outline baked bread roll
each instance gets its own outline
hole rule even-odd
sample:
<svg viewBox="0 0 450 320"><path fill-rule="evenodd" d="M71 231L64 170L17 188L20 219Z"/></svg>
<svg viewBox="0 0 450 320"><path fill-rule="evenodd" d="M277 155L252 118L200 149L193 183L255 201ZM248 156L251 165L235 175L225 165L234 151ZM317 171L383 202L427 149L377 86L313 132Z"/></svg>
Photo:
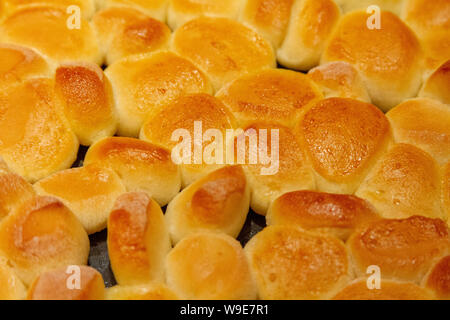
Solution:
<svg viewBox="0 0 450 320"><path fill-rule="evenodd" d="M320 88L323 91L325 98L339 97L342 98L348 98L370 103L371 99L369 95L366 87L359 72L350 64L346 62L338 61L328 63L314 68L309 71L308 75Z"/></svg>
<svg viewBox="0 0 450 320"><path fill-rule="evenodd" d="M61 171L37 182L34 186L38 194L52 196L57 198L65 204L74 214L82 224L88 234L92 234L100 231L106 228L107 219L116 200L120 195L126 192L121 180L114 171L94 165L88 165L88 166Z"/></svg>
<svg viewBox="0 0 450 320"><path fill-rule="evenodd" d="M306 189L311 190L315 189L315 181L313 172L311 165L302 148L297 138L289 128L279 125L270 123L258 122L245 128L245 133L238 136L235 144L237 151L238 158L241 151L245 151L246 160L243 166L251 189L251 208L258 214L265 215L271 203L278 197L287 192ZM238 146L243 142L245 147ZM254 141L258 140L258 146ZM256 162L253 161L258 157ZM236 163L240 163L238 159Z"/></svg>
<svg viewBox="0 0 450 320"><path fill-rule="evenodd" d="M106 57L106 62L108 65L120 59L130 55L137 54L146 53L168 48L171 31L164 23L148 16L136 9L124 7L111 7L97 13L93 18L93 26L99 40L100 45L103 49Z"/></svg>
<svg viewBox="0 0 450 320"><path fill-rule="evenodd" d="M96 38L89 22L82 17L80 27L72 29L68 27L70 15L66 13L66 10L58 7L40 5L38 6L28 6L16 11L4 20L0 27L0 38L4 42L9 42L31 47L51 58L59 62L70 60L87 61L100 64L102 60Z"/></svg>
<svg viewBox="0 0 450 320"><path fill-rule="evenodd" d="M334 297L333 300L435 300L433 294L428 290L413 283L392 281L386 280L381 281L381 289L368 289L367 279L361 279L355 281L347 286Z"/></svg>
<svg viewBox="0 0 450 320"><path fill-rule="evenodd" d="M305 232L293 227L283 226L269 226L252 238L245 248L246 253L250 262L250 267L258 286L259 298L266 300L280 299L285 300L296 300L329 299L348 282L350 275L350 265L347 250L341 241L335 238L316 235Z"/></svg>
<svg viewBox="0 0 450 320"><path fill-rule="evenodd" d="M53 73L51 64L47 60L32 49L12 44L0 43L0 86L8 85L15 82L29 79L35 77L53 77L52 72Z"/></svg>
<svg viewBox="0 0 450 320"><path fill-rule="evenodd" d="M15 273L13 269L9 267L5 258L0 257L0 300L23 300L26 296L26 288L22 282Z"/></svg>
<svg viewBox="0 0 450 320"><path fill-rule="evenodd" d="M200 70L187 60L170 52L161 52L147 55L130 57L119 61L113 64L105 71L112 84L117 108L119 115L119 134L123 136L137 136L141 127L146 119L156 114L175 99L185 94L200 93L212 93L212 89L208 79Z"/></svg>
<svg viewBox="0 0 450 320"><path fill-rule="evenodd" d="M91 18L95 11L95 0L3 0L5 8L7 14L10 14L15 11L19 8L29 5L40 5L45 4L53 7L57 7L65 11L71 6L76 6L80 8L80 12L83 17L87 19Z"/></svg>
<svg viewBox="0 0 450 320"><path fill-rule="evenodd" d="M340 9L333 0L295 0L293 7L289 25L286 36L281 47L277 52L277 57L280 64L286 67L298 70L306 71L318 65L327 40L328 40L340 17Z"/></svg>
<svg viewBox="0 0 450 320"><path fill-rule="evenodd" d="M102 167L114 170L122 180L128 192L141 191L145 192L154 199L162 206L166 205L179 192L181 184L181 179L179 169L171 160L170 152L165 149L141 140L119 137L113 137L104 139L91 146L86 155L84 162L85 166L94 163Z"/></svg>
<svg viewBox="0 0 450 320"><path fill-rule="evenodd" d="M239 242L226 234L202 232L183 238L166 258L167 284L180 298L190 300L250 300L256 298L256 289L245 254Z"/></svg>
<svg viewBox="0 0 450 320"><path fill-rule="evenodd" d="M326 235L327 234L338 237L345 241L354 230L363 224L367 223L378 218L378 215L372 205L368 202L355 196L347 195L330 194L312 191L295 191L283 195L275 200L270 207L266 217L267 225L276 225L294 226Z"/></svg>
<svg viewBox="0 0 450 320"><path fill-rule="evenodd" d="M36 278L28 290L27 299L30 300L103 300L105 296L105 288L102 276L99 272L92 268L87 266L76 266L72 265L43 273Z"/></svg>
<svg viewBox="0 0 450 320"><path fill-rule="evenodd" d="M0 112L2 116L0 120L0 154L13 172L23 176L26 180L34 182L56 172L70 167L76 159L79 145L76 136L71 130L68 121L60 114L61 104L55 97L53 80L40 78L28 80L22 83L11 85L0 90Z"/></svg>
<svg viewBox="0 0 450 320"><path fill-rule="evenodd" d="M425 152L411 145L405 144L396 144L384 155L369 174L366 179L358 189L356 195L371 202L384 218L406 218L415 215L420 215L447 220L446 215L442 212L440 202L440 169L437 163Z"/></svg>
<svg viewBox="0 0 450 320"><path fill-rule="evenodd" d="M88 63L71 63L59 66L56 71L55 82L56 93L61 100L63 105L63 112L69 121L72 129L78 137L81 144L86 145L90 145L99 140L105 137L114 135L117 128L117 118L115 110L111 87L101 68L94 64Z"/></svg>
<svg viewBox="0 0 450 320"><path fill-rule="evenodd" d="M223 1L211 0L169 0L169 3L167 15L167 24L174 30L189 21L197 18L201 16L220 17L228 18L234 20L238 18L238 15L242 6L242 0L227 0Z"/></svg>
<svg viewBox="0 0 450 320"><path fill-rule="evenodd" d="M426 66L428 70L434 70L450 58L450 2L447 0L436 0L432 1L424 0L404 0L405 2L402 12L402 18L415 32L421 41L426 57Z"/></svg>
<svg viewBox="0 0 450 320"><path fill-rule="evenodd" d="M233 113L238 120L240 126L243 127L255 121L273 121L287 126L292 127L298 122L300 114L312 103L323 98L323 97L317 86L308 77L303 74L288 70L280 69L270 69L244 76L237 79L222 88L216 95Z"/></svg>
<svg viewBox="0 0 450 320"><path fill-rule="evenodd" d="M164 280L164 260L171 247L167 228L165 222L163 213L157 203L144 193L127 193L118 198L114 207L110 214L108 221L108 251L111 265L115 278L120 285L133 285L151 282L151 281L160 282Z"/></svg>
<svg viewBox="0 0 450 320"><path fill-rule="evenodd" d="M450 125L450 111L449 106L434 100L421 98L407 101L399 105L388 113L387 116L392 126L396 142L401 143L407 143L419 147L428 153L441 165L448 163L450 160Z"/></svg>
<svg viewBox="0 0 450 320"><path fill-rule="evenodd" d="M291 15L291 11L294 0L246 0L244 7L239 20L244 24L253 28L266 39L269 40L274 48L278 48L281 44L285 36Z"/></svg>
<svg viewBox="0 0 450 320"><path fill-rule="evenodd" d="M243 170L241 166L229 166L213 172L189 186L174 198L168 206L165 215L171 237L173 243L177 243L183 238L189 235L202 230L206 231L223 232L235 238L238 236L246 220L249 211L250 197L250 190Z"/></svg>
<svg viewBox="0 0 450 320"><path fill-rule="evenodd" d="M391 130L388 121L383 113L373 105L351 99L337 98L330 98L318 102L305 114L296 131L300 138L313 164L316 174L318 191L347 194L354 193L372 166L386 149L388 144L391 140Z"/></svg>
<svg viewBox="0 0 450 320"><path fill-rule="evenodd" d="M234 117L222 103L221 101L208 94L199 93L181 96L168 105L154 116L149 118L144 124L141 129L140 138L149 142L160 145L172 151L172 159L182 163L180 165L181 170L183 187L187 186L205 175L222 167L226 163L225 158L225 153L223 152L224 159L216 159L219 161L213 161L214 157L218 158L218 154L211 154L211 159L206 152L210 146L214 146L212 138L207 136L208 130L219 130L222 134L222 145L235 137L227 136L227 130L232 129L236 126ZM189 133L189 137L183 137L180 142L180 137L176 136L177 130L183 130L185 134ZM201 145L201 158L195 151ZM183 153L187 151L187 158L183 157ZM216 146L222 148L218 140ZM197 141L201 137L204 143ZM185 145L181 151L179 147Z"/></svg>
<svg viewBox="0 0 450 320"><path fill-rule="evenodd" d="M210 78L214 88L217 92L225 84L245 74L276 66L275 56L270 43L254 31L234 21L223 18L214 18L202 17L191 21L178 28L174 33L172 41L172 49L182 56L190 60L205 72Z"/></svg>
<svg viewBox="0 0 450 320"><path fill-rule="evenodd" d="M334 0L341 8L345 14L346 13L356 10L367 10L369 7L374 5L380 7L380 9L385 11L389 11L396 14L396 15L400 15L402 8L404 0Z"/></svg>
<svg viewBox="0 0 450 320"><path fill-rule="evenodd" d="M55 198L49 197L36 197L26 203L13 214L4 219L0 225L0 255L4 256L25 284L29 285L34 278L40 274L49 270L69 265L84 265L88 262L89 248L89 239L82 225L68 208Z"/></svg>
<svg viewBox="0 0 450 320"><path fill-rule="evenodd" d="M437 100L445 104L450 104L450 92L448 89L450 86L450 60L448 60L440 66L425 82L418 96L424 98L429 98Z"/></svg>
<svg viewBox="0 0 450 320"><path fill-rule="evenodd" d="M424 279L424 285L435 293L438 298L444 300L450 300L450 256L446 256L437 262L429 272Z"/></svg>
<svg viewBox="0 0 450 320"><path fill-rule="evenodd" d="M166 13L168 2L168 0L108 0L97 0L98 4L100 8L108 8L112 6L116 7L121 6L129 7L137 9L150 16L154 18L164 22L166 19Z"/></svg>
<svg viewBox="0 0 450 320"><path fill-rule="evenodd" d="M35 196L35 192L31 184L30 184L24 179L18 175L8 171L4 171L0 169L0 221L4 218L13 213L26 202ZM0 162L2 162L1 157Z"/></svg>
<svg viewBox="0 0 450 320"><path fill-rule="evenodd" d="M126 286L117 285L106 290L106 299L109 300L178 300L178 297L169 288L162 284L150 284L146 285Z"/></svg>
<svg viewBox="0 0 450 320"><path fill-rule="evenodd" d="M369 266L375 265L380 268L382 279L408 281L419 283L436 260L449 253L450 247L450 240L449 229L441 219L432 219L420 216L414 216L409 218L395 220L385 219L376 221L352 234L347 244L352 255L356 273L361 277L366 276L366 271Z"/></svg>
<svg viewBox="0 0 450 320"><path fill-rule="evenodd" d="M367 25L370 15L362 11L358 11L347 14L341 18L328 43L321 60L321 64L333 61L345 61L355 66L361 73L370 95L373 103L385 111L390 109L406 99L416 96L420 88L422 80L422 56L421 47L416 36L398 17L391 13L383 11L380 16L382 24L381 29L369 29Z"/></svg>

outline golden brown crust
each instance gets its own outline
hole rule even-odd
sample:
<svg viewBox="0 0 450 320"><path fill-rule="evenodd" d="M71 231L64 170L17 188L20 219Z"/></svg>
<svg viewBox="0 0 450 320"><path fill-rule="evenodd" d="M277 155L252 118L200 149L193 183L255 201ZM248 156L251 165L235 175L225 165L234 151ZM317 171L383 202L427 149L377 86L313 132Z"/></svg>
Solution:
<svg viewBox="0 0 450 320"><path fill-rule="evenodd" d="M388 113L387 116L391 124L396 142L401 143L407 143L418 147L430 154L439 164L443 165L450 161L450 126L447 124L450 123L450 111L449 107L435 100L420 98L407 101L399 105Z"/></svg>
<svg viewBox="0 0 450 320"><path fill-rule="evenodd" d="M356 195L367 200L372 203L381 215L386 218L406 218L415 215L421 215L433 218L447 219L441 209L440 200L440 169L438 165L428 154L413 146L405 144L396 144L384 155L369 174L357 191Z"/></svg>
<svg viewBox="0 0 450 320"><path fill-rule="evenodd" d="M52 74L52 69L49 63L40 55L35 51L29 48L28 48L12 44L1 43L0 46L0 85L6 85L11 83L28 79L34 77L50 77Z"/></svg>
<svg viewBox="0 0 450 320"><path fill-rule="evenodd" d="M435 99L445 104L450 104L450 90L447 89L450 87L450 60L447 60L427 79L422 88L419 94L419 97Z"/></svg>
<svg viewBox="0 0 450 320"><path fill-rule="evenodd" d="M426 287L435 292L436 295L441 299L450 300L450 256L446 256L437 262L433 267L425 278L424 283Z"/></svg>
<svg viewBox="0 0 450 320"><path fill-rule="evenodd" d="M295 1L293 6L288 29L282 45L277 53L278 61L284 66L298 70L306 71L318 65L325 46L341 15L339 8L333 0L303 0L301 1Z"/></svg>
<svg viewBox="0 0 450 320"><path fill-rule="evenodd" d="M350 270L348 255L345 247L341 241L333 237L326 237L310 234L293 227L283 226L269 226L252 238L245 248L246 253L249 259L252 272L258 286L260 299L326 299L331 297L349 280Z"/></svg>
<svg viewBox="0 0 450 320"><path fill-rule="evenodd" d="M300 115L310 104L323 98L318 88L308 77L303 74L287 70L279 69L271 69L247 75L237 79L224 87L217 93L216 97L220 99L233 113L238 120L241 127L245 126L254 121L273 121L291 127L295 125L298 120Z"/></svg>
<svg viewBox="0 0 450 320"><path fill-rule="evenodd" d="M172 46L173 50L182 56L190 60L197 65L209 76L216 91L220 89L225 84L247 73L254 72L271 67L275 67L275 57L270 43L263 38L254 31L234 21L223 18L213 18L201 17L185 24L176 30L173 37Z"/></svg>
<svg viewBox="0 0 450 320"><path fill-rule="evenodd" d="M234 20L238 18L238 14L242 5L242 0L229 0L225 1L209 0L170 0L169 3L167 21L168 25L174 30L181 26L185 23L201 16L220 17L228 18Z"/></svg>
<svg viewBox="0 0 450 320"><path fill-rule="evenodd" d="M353 230L363 224L378 218L378 216L371 204L364 200L354 196L322 193L311 191L295 191L283 195L274 201L270 208L266 219L268 225L276 225L297 226L307 230L317 231L321 233L330 233L342 237L344 241Z"/></svg>
<svg viewBox="0 0 450 320"><path fill-rule="evenodd" d="M246 257L240 243L225 234L204 232L195 234L183 239L168 255L166 260L167 280L168 286L178 295L183 299L232 300L247 300L256 298L256 289L251 275Z"/></svg>
<svg viewBox="0 0 450 320"><path fill-rule="evenodd" d="M272 43L275 48L279 47L285 36L291 14L291 10L294 0L248 0L241 14L240 21L245 24L251 26Z"/></svg>
<svg viewBox="0 0 450 320"><path fill-rule="evenodd" d="M436 259L448 254L450 250L450 234L447 226L441 219L432 219L420 216L414 216L407 219L389 220L385 219L376 221L356 232L351 236L347 244L352 255L356 271L359 276L365 276L367 266L375 265L381 268L381 274L384 279L403 280L419 283Z"/></svg>
<svg viewBox="0 0 450 320"><path fill-rule="evenodd" d="M6 19L0 26L0 32L1 36L5 41L15 43L34 48L49 57L60 62L67 60L84 60L99 64L101 63L101 56L95 36L88 21L81 19L81 29L69 29L67 25L68 16L65 9L42 5L24 7L16 11Z"/></svg>
<svg viewBox="0 0 450 320"><path fill-rule="evenodd" d="M221 101L208 94L199 93L182 96L175 100L154 116L149 118L142 127L140 133L140 139L154 143L173 151L179 142L172 139L175 132L180 129L185 130L190 133L191 140L190 145L191 151L194 151L195 129L195 122L200 123L204 134L211 129L220 131L225 139L226 135L226 130L234 128L236 126L234 117L222 103ZM207 164L208 160L202 157L202 164L194 164L194 159L191 159L191 164L184 163L180 165L182 177L182 182L183 186L187 186L207 174L224 166L217 162L214 164ZM207 146L211 144L211 140L205 139L202 146L202 155Z"/></svg>
<svg viewBox="0 0 450 320"><path fill-rule="evenodd" d="M435 69L450 58L450 2L447 0L437 0L433 1L421 0L406 0L403 10L402 15L403 20L416 32L420 39L426 55L426 67L431 70Z"/></svg>
<svg viewBox="0 0 450 320"><path fill-rule="evenodd" d="M155 115L177 98L186 94L201 93L212 93L212 89L208 79L197 67L187 60L171 52L161 52L157 53L131 57L121 60L111 65L105 72L112 84L119 116L119 134L126 136L137 136L142 125L146 119Z"/></svg>
<svg viewBox="0 0 450 320"><path fill-rule="evenodd" d="M75 215L83 225L89 235L100 231L106 228L107 219L117 197L126 191L119 177L114 171L94 165L88 165L81 168L77 168L61 171L38 182L34 186L39 194L53 196L61 200Z"/></svg>
<svg viewBox="0 0 450 320"><path fill-rule="evenodd" d="M81 224L69 209L56 199L51 197L36 197L27 202L12 215L3 220L0 226L0 252L8 261L25 284L29 285L34 278L41 273L59 267L70 265L82 265L87 263L89 252L89 239Z"/></svg>
<svg viewBox="0 0 450 320"><path fill-rule="evenodd" d="M177 145L178 141L172 141L172 133L177 129L186 129L194 137L194 121L201 121L204 132L210 129L218 129L225 135L226 129L231 129L236 126L233 116L220 100L208 94L200 93L195 94L190 94L181 96L168 105L157 114L146 121L141 129L140 138L149 142L161 145L170 150Z"/></svg>
<svg viewBox="0 0 450 320"><path fill-rule="evenodd" d="M245 149L246 160L243 166L247 175L248 181L252 191L251 204L252 209L258 214L265 215L272 201L284 193L297 190L311 190L315 189L315 183L314 174L310 162L304 152L297 138L291 129L281 125L265 122L255 122L243 130L248 133L254 133L249 136L258 137L258 143L264 140L265 136L264 129L267 134L267 155L270 159L269 164L265 163L265 159L261 158L261 153L259 153L257 164L253 164L249 155L255 155L255 151L248 145L252 138L247 138L245 133L239 135L235 143L236 153L238 157L242 149ZM238 147L240 142L245 142L245 148ZM258 147L259 152L265 151Z"/></svg>
<svg viewBox="0 0 450 320"><path fill-rule="evenodd" d="M136 139L120 137L110 137L102 140L93 145L88 151L84 161L85 165L94 163L100 166L114 170L121 177L128 192L139 191L143 191L147 193L158 202L162 206L166 205L180 190L181 180L179 169L172 161L170 152L168 150L144 141Z"/></svg>
<svg viewBox="0 0 450 320"><path fill-rule="evenodd" d="M54 84L52 80L40 78L28 80L22 83L9 86L0 91L0 112L2 116L0 120L0 151L4 160L12 170L32 182L45 177L57 171L70 167L76 158L79 145L75 134L71 131L66 119L59 112L61 106L54 93Z"/></svg>
<svg viewBox="0 0 450 320"><path fill-rule="evenodd" d="M344 98L349 98L370 103L371 99L367 91L367 89L359 73L351 64L340 61L335 62L331 62L317 67L309 71L308 75L322 90L324 92L325 98L337 97Z"/></svg>
<svg viewBox="0 0 450 320"><path fill-rule="evenodd" d="M121 6L130 7L139 10L152 17L159 20L164 22L166 17L166 11L168 0L150 0L152 1L146 0L97 0L100 2L99 5L100 8L105 8Z"/></svg>
<svg viewBox="0 0 450 320"><path fill-rule="evenodd" d="M117 126L111 87L101 68L94 64L86 63L71 63L62 65L56 69L55 84L56 91L63 103L63 112L71 124L72 128L83 145L90 145L96 141L107 136L112 136L115 132Z"/></svg>
<svg viewBox="0 0 450 320"><path fill-rule="evenodd" d="M102 276L99 272L92 268L87 266L76 266L73 265L43 273L38 276L28 290L27 299L30 300L103 300L105 295L105 288Z"/></svg>
<svg viewBox="0 0 450 320"><path fill-rule="evenodd" d="M168 46L171 33L170 29L162 22L154 19L133 8L123 7L113 7L97 12L93 19L93 25L100 43L106 55L106 62L108 65L124 57L131 55L151 52L167 48Z"/></svg>
<svg viewBox="0 0 450 320"><path fill-rule="evenodd" d="M406 282L382 281L380 289L368 289L368 287L366 279L361 279L350 284L341 291L335 296L334 295L333 300L434 300L435 298L433 294L428 290L413 283Z"/></svg>
<svg viewBox="0 0 450 320"><path fill-rule="evenodd" d="M333 61L345 61L355 66L362 74L373 102L384 110L388 110L408 98L415 96L420 88L422 75L421 62L421 47L414 33L396 16L389 12L381 12L382 28L370 30L367 26L367 21L370 15L362 11L349 13L341 19L326 48L322 59L322 63Z"/></svg>
<svg viewBox="0 0 450 320"><path fill-rule="evenodd" d="M220 169L209 174L203 178L197 181L182 191L168 206L165 215L173 243L176 243L186 236L200 230L204 230L218 232L223 232L236 238L239 234L245 222L249 210L250 196L250 190L242 167L238 166L231 166Z"/></svg>
<svg viewBox="0 0 450 320"><path fill-rule="evenodd" d="M106 290L106 300L179 300L178 296L171 290L163 284L148 284L150 285L123 286L117 285Z"/></svg>
<svg viewBox="0 0 450 320"><path fill-rule="evenodd" d="M69 6L74 5L80 7L82 16L88 19L92 16L95 11L95 0L3 0L5 8L7 15L12 13L20 8L24 6L36 5L40 5L44 4L60 8L65 11Z"/></svg>
<svg viewBox="0 0 450 320"><path fill-rule="evenodd" d="M335 98L318 101L304 116L297 130L312 161L315 170L322 178L317 181L320 191L343 193L353 193L361 182L366 172L376 160L379 154L384 150L391 135L389 123L383 113L373 105L351 99Z"/></svg>
<svg viewBox="0 0 450 320"><path fill-rule="evenodd" d="M118 283L122 285L132 285L154 281L162 281L164 277L164 259L170 248L170 244L168 232L162 211L158 204L144 193L127 193L118 198L108 220L108 251L113 272Z"/></svg>
<svg viewBox="0 0 450 320"><path fill-rule="evenodd" d="M13 173L0 171L0 221L4 218L13 213L28 200L35 196L34 190L31 184L30 184L20 176Z"/></svg>

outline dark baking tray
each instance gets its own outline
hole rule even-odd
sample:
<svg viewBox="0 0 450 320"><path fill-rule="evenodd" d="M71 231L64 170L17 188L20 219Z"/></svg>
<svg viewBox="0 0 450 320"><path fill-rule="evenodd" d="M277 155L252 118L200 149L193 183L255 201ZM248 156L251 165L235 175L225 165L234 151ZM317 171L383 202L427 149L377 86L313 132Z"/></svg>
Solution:
<svg viewBox="0 0 450 320"><path fill-rule="evenodd" d="M90 252L88 265L96 269L102 274L106 287L110 287L115 285L116 281L112 272L109 259L106 240L107 238L107 230L103 230L103 231L90 236ZM243 247L256 233L260 231L266 226L265 217L259 215L250 210L244 226L238 238ZM88 148L81 146L78 153L78 157L73 167L79 167L83 165L83 161ZM165 206L162 211L165 211Z"/></svg>

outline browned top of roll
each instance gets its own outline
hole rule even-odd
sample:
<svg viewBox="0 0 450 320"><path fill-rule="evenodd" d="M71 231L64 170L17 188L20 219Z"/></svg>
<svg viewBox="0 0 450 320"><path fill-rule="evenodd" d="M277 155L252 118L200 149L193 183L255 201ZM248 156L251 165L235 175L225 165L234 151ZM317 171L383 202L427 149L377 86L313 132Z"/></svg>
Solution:
<svg viewBox="0 0 450 320"><path fill-rule="evenodd" d="M365 279L354 282L347 286L334 297L333 300L433 300L434 298L433 294L428 290L413 283L388 281L381 281L381 289L369 289Z"/></svg>
<svg viewBox="0 0 450 320"><path fill-rule="evenodd" d="M86 266L69 266L41 274L33 283L29 288L27 298L29 300L104 300L105 290L103 279L100 273L93 268ZM79 279L79 283L76 279ZM71 284L73 288L70 287Z"/></svg>
<svg viewBox="0 0 450 320"><path fill-rule="evenodd" d="M445 164L450 161L450 110L449 106L439 102L439 101L426 98L418 98L403 102L386 114L392 126L394 137L397 142L406 143L413 145L422 149L431 155L440 165Z"/></svg>
<svg viewBox="0 0 450 320"><path fill-rule="evenodd" d="M371 159L380 149L390 134L390 126L384 114L373 105L351 99L335 98L330 98L318 102L306 113L299 126L300 132L315 168L323 176L337 182L352 178L366 168Z"/></svg>
<svg viewBox="0 0 450 320"><path fill-rule="evenodd" d="M35 194L33 187L24 179L18 175L13 173L3 172L0 169L0 220L10 214L20 207L23 203L32 198Z"/></svg>
<svg viewBox="0 0 450 320"><path fill-rule="evenodd" d="M325 237L308 233L293 227L283 226L269 226L252 238L245 248L255 280L257 281L260 299L325 299L332 295L348 281L349 271L349 263L347 251L341 241L333 237Z"/></svg>
<svg viewBox="0 0 450 320"><path fill-rule="evenodd" d="M189 21L174 32L173 45L174 50L181 55L189 59L196 64L210 77L215 88L217 90L226 83L231 81L241 75L266 68L275 66L275 57L270 43L254 31L232 20L223 18L212 18L203 17Z"/></svg>
<svg viewBox="0 0 450 320"><path fill-rule="evenodd" d="M355 65L368 76L378 79L388 79L395 82L396 85L403 86L400 82L406 78L411 70L411 66L415 65L420 53L420 45L414 33L393 13L382 11L381 16L382 25L380 30L375 29L371 31L367 26L367 22L369 15L364 11L357 11L346 15L342 18L330 41L324 54L326 61L346 61Z"/></svg>
<svg viewBox="0 0 450 320"><path fill-rule="evenodd" d="M270 218L273 224L296 225L300 226L306 229L321 228L354 228L364 222L377 218L374 208L366 201L355 196L324 193L311 191L295 191L283 195L272 203Z"/></svg>
<svg viewBox="0 0 450 320"><path fill-rule="evenodd" d="M438 262L430 271L425 280L426 287L434 291L439 298L444 299L450 299L450 256L447 256L438 261Z"/></svg>
<svg viewBox="0 0 450 320"><path fill-rule="evenodd" d="M30 6L23 7L6 18L0 26L0 32L3 41L15 43L31 47L36 49L42 53L58 61L73 60L84 60L96 63L101 63L101 56L95 35L88 21L82 18L80 28L71 30L68 26L68 20L69 16L66 12L66 8L52 6L44 5Z"/></svg>
<svg viewBox="0 0 450 320"><path fill-rule="evenodd" d="M26 79L35 76L50 76L50 67L47 61L35 51L29 48L24 47L12 44L0 44L0 83L5 84Z"/></svg>
<svg viewBox="0 0 450 320"><path fill-rule="evenodd" d="M83 227L70 210L54 197L35 197L19 208L16 213L7 217L0 226L0 251L10 262L24 282L28 284L40 273L51 269L71 264L86 264L89 252L89 239Z"/></svg>
<svg viewBox="0 0 450 320"><path fill-rule="evenodd" d="M177 99L154 116L149 118L146 123L142 126L140 137L153 143L159 144L170 149L177 145L178 141L172 141L172 133L178 129L184 129L190 132L192 138L194 135L194 125L195 121L201 121L203 133L209 129L217 129L225 134L225 130L235 127L235 121L233 116L223 104L220 100L208 94L198 93L199 94L184 95Z"/></svg>
<svg viewBox="0 0 450 320"><path fill-rule="evenodd" d="M448 253L450 249L450 232L445 222L439 219L432 219L420 216L414 216L407 219L397 220L382 220L376 221L351 236L348 243L359 273L366 273L366 266L375 265L379 266L383 277L389 279L395 279L413 281L418 283L431 266L434 260Z"/></svg>
<svg viewBox="0 0 450 320"><path fill-rule="evenodd" d="M288 70L278 69L266 70L241 77L224 87L217 93L217 97L227 105L234 114L242 126L254 121L274 121L289 126L295 125L301 111L307 106L323 97L318 87L304 74Z"/></svg>

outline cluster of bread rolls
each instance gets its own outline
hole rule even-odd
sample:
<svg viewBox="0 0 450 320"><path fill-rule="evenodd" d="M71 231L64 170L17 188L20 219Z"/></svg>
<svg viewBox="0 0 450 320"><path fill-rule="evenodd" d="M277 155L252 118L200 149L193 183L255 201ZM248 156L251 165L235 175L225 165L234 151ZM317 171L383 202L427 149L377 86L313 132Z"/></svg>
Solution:
<svg viewBox="0 0 450 320"><path fill-rule="evenodd" d="M450 299L450 0L225 0L0 0L0 299L362 299ZM247 161L177 163L172 156L178 145L172 134L179 128L194 136L199 127L221 133L229 144L247 139L246 132L277 132L277 143L270 137L265 152L277 155L278 167L272 174L260 174L269 164L248 162L253 150L246 146ZM100 272L88 266L89 235L107 229L108 254L117 285L106 289ZM250 210L266 217L267 226L244 245L237 241ZM88 148L81 167L73 167L81 145ZM202 152L212 146L192 139L187 145Z"/></svg>

